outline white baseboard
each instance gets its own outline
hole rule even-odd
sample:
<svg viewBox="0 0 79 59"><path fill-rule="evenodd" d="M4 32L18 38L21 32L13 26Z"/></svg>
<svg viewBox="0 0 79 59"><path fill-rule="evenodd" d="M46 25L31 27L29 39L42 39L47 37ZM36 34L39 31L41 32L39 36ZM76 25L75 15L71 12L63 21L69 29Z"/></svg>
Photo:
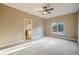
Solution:
<svg viewBox="0 0 79 59"><path fill-rule="evenodd" d="M4 47L16 44L17 43L21 43L19 42L25 41L21 39L16 41L11 41L4 43L0 44L0 48L3 47ZM38 39L44 36L36 36L31 38L34 40Z"/></svg>
<svg viewBox="0 0 79 59"><path fill-rule="evenodd" d="M1 44L0 47L0 48L3 47L9 46L14 44L19 43L25 40L16 40L18 41L13 41Z"/></svg>
<svg viewBox="0 0 79 59"><path fill-rule="evenodd" d="M31 41L33 42L26 43L19 45L11 47L6 49L0 50L0 55L9 55L13 53L21 50L32 46L38 44L36 43L40 43L40 40L35 40L37 41Z"/></svg>
<svg viewBox="0 0 79 59"><path fill-rule="evenodd" d="M38 39L44 37L42 36L34 36L36 37L32 37L32 39Z"/></svg>

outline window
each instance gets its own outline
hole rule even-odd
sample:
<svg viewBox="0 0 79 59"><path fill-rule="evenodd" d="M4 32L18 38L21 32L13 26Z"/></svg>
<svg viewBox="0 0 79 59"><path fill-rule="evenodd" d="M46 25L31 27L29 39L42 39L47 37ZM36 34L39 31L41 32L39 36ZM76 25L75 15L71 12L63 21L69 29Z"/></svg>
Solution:
<svg viewBox="0 0 79 59"><path fill-rule="evenodd" d="M64 22L54 22L52 25L52 33L55 34L64 35Z"/></svg>

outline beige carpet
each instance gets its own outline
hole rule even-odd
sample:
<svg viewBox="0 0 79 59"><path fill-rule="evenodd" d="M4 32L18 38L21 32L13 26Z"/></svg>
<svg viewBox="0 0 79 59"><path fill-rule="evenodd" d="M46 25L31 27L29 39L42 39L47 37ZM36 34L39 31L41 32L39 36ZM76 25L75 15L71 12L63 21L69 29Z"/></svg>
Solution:
<svg viewBox="0 0 79 59"><path fill-rule="evenodd" d="M53 38L49 37L45 37L43 38L42 38L36 42L35 41L35 45L34 43L31 44L32 46L21 50L14 53L11 54L13 55L78 55L79 54L78 47L77 43L75 42L70 41L62 39Z"/></svg>

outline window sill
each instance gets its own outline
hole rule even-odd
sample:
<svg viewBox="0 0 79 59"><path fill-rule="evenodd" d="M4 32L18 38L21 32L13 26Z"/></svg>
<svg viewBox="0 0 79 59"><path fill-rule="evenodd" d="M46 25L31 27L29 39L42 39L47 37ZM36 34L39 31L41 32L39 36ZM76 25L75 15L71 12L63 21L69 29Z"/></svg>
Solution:
<svg viewBox="0 0 79 59"><path fill-rule="evenodd" d="M64 35L64 33L58 32L52 32L52 34L60 35Z"/></svg>

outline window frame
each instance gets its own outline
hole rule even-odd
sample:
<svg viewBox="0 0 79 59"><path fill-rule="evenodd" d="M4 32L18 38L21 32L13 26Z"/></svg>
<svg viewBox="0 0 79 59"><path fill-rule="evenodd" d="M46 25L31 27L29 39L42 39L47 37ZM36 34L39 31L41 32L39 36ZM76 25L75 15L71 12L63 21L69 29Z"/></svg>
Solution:
<svg viewBox="0 0 79 59"><path fill-rule="evenodd" d="M65 25L64 22L53 22L51 26L51 32L53 34L61 35L65 35L64 31L65 32L64 30L65 26L63 27L63 34L59 34L61 33L62 33L62 32L58 32L58 25L57 28L57 32L53 32L53 28L52 27L53 27L53 23L59 23L57 24L62 23L64 25Z"/></svg>

